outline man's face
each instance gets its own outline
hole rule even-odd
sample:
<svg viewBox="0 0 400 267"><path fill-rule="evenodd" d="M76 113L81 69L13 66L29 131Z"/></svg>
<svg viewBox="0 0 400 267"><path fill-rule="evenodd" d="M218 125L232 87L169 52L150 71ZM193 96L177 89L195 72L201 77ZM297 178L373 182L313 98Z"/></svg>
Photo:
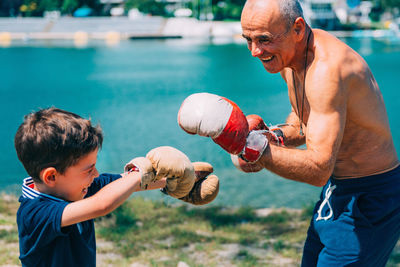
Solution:
<svg viewBox="0 0 400 267"><path fill-rule="evenodd" d="M84 198L88 191L89 187L93 181L99 174L95 166L97 160L97 156L98 150L96 149L80 159L75 165L68 167L64 174L57 174L57 182L55 190L55 195L58 197L67 201L76 201Z"/></svg>
<svg viewBox="0 0 400 267"><path fill-rule="evenodd" d="M242 13L241 21L243 36L247 41L248 48L251 52L253 57L256 57L260 59L265 69L271 73L276 73L282 71L284 67L289 67L292 59L294 57L295 51L294 41L292 39L292 27L288 28L283 18L279 14L279 8L271 3L271 7L266 9L252 6L245 6Z"/></svg>

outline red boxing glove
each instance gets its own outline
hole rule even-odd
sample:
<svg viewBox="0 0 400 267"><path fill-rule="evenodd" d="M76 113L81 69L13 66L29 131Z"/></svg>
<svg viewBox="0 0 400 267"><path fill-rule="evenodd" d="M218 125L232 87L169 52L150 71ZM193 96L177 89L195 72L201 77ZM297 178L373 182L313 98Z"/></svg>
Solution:
<svg viewBox="0 0 400 267"><path fill-rule="evenodd" d="M252 115L247 115L246 117L249 127L249 131L256 130L269 130L269 129L260 116L255 114L250 114Z"/></svg>
<svg viewBox="0 0 400 267"><path fill-rule="evenodd" d="M271 135L272 139L274 143L275 144L279 146L285 146L284 143L284 136L283 132L280 127L280 126L284 126L288 124L281 124L279 125L270 126L269 131L269 132Z"/></svg>
<svg viewBox="0 0 400 267"><path fill-rule="evenodd" d="M254 162L259 159L268 144L268 139L264 134L268 128L264 129L265 124L261 125L256 124L253 131L249 131L249 126L248 121L238 106L233 102L223 97L217 95L206 93L197 93L186 98L182 104L178 113L178 123L182 129L191 134L197 134L204 136L211 137L215 143L219 145L228 152L233 155L237 155L249 162Z"/></svg>
<svg viewBox="0 0 400 267"><path fill-rule="evenodd" d="M257 172L265 168L261 165L257 163L252 163L245 160L240 157L240 156L231 154L231 159L234 165L240 170L244 172ZM261 117L257 115L253 114L246 116L249 125L249 129L250 133L251 131L268 130L268 128Z"/></svg>
<svg viewBox="0 0 400 267"><path fill-rule="evenodd" d="M250 133L247 139L248 141L253 135L258 138L258 142L262 144L265 137L271 142L276 145L280 146L284 146L284 136L280 126L284 126L285 124L278 125L268 128L261 117L257 115L253 114L246 117L249 125L249 129ZM249 162L248 157L244 157L244 155L231 155L231 159L234 165L240 170L246 172L257 172L263 169L265 167L260 164L253 162ZM245 148L247 150L247 144ZM262 148L262 153L264 150Z"/></svg>
<svg viewBox="0 0 400 267"><path fill-rule="evenodd" d="M206 93L195 93L186 98L182 104L178 113L178 123L183 130L190 134L198 134L201 136L211 137L215 143L219 145L225 150L231 154L238 154L242 152L246 144L246 138L249 132L248 124L245 116L238 106L233 102L223 97L217 95Z"/></svg>

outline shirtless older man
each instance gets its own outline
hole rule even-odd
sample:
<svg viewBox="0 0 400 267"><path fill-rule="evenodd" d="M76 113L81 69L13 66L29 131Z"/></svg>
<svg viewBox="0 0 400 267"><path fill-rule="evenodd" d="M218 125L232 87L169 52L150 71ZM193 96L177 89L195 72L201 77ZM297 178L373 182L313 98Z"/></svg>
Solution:
<svg viewBox="0 0 400 267"><path fill-rule="evenodd" d="M389 126L385 105L379 88L367 64L361 56L344 43L325 31L311 28L305 22L300 4L295 0L248 0L243 8L241 20L243 35L253 56L259 58L266 70L271 73L280 73L288 86L288 92L292 110L287 120L287 126L282 127L286 147L269 145L257 164L285 178L323 187L320 200L316 205L304 249L302 266L384 266L399 237L400 231L400 168ZM294 148L305 143L305 149Z"/></svg>

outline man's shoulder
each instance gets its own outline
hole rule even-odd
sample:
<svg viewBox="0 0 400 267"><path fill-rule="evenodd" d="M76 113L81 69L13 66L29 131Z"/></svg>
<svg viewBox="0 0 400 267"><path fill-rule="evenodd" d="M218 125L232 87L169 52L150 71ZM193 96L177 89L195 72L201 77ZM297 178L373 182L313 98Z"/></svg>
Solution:
<svg viewBox="0 0 400 267"><path fill-rule="evenodd" d="M321 30L313 30L316 36L315 53L314 65L317 72L325 70L328 73L333 74L335 73L339 75L343 78L350 76L355 73L365 72L367 66L364 59L354 50L351 47L341 40L340 40L333 35L325 31ZM330 75L331 78L335 76Z"/></svg>

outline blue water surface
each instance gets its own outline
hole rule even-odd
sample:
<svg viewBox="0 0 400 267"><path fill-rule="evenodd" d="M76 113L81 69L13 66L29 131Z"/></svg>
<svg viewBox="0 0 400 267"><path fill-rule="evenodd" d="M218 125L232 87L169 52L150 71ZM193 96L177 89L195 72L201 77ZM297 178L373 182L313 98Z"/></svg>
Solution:
<svg viewBox="0 0 400 267"><path fill-rule="evenodd" d="M117 46L109 47L101 43L90 43L87 47L77 48L68 43L28 43L0 49L0 111L1 117L0 140L0 184L2 191L19 194L20 183L27 174L18 160L13 145L14 135L25 114L38 109L53 106L71 111L100 124L104 132L105 138L97 163L100 172L121 173L125 163L134 157L143 156L152 148L163 145L173 146L185 152L192 161L207 161L212 163L221 181L220 194L213 204L234 205L249 205L255 207L288 207L299 208L316 200L321 189L281 178L265 170L255 174L244 174L234 168L228 154L208 138L188 135L177 125L177 113L182 102L188 95L198 92L208 92L228 97L239 105L246 114L256 113L272 124L283 122L290 110L286 86L279 74L268 74L257 59L253 59L243 43L230 43L194 42L182 40L161 41L123 41ZM399 105L400 42L367 38L344 40L362 55L370 66L381 89L385 99L396 147L399 149L400 121L397 109ZM145 197L171 202L175 201L157 191L138 194Z"/></svg>

